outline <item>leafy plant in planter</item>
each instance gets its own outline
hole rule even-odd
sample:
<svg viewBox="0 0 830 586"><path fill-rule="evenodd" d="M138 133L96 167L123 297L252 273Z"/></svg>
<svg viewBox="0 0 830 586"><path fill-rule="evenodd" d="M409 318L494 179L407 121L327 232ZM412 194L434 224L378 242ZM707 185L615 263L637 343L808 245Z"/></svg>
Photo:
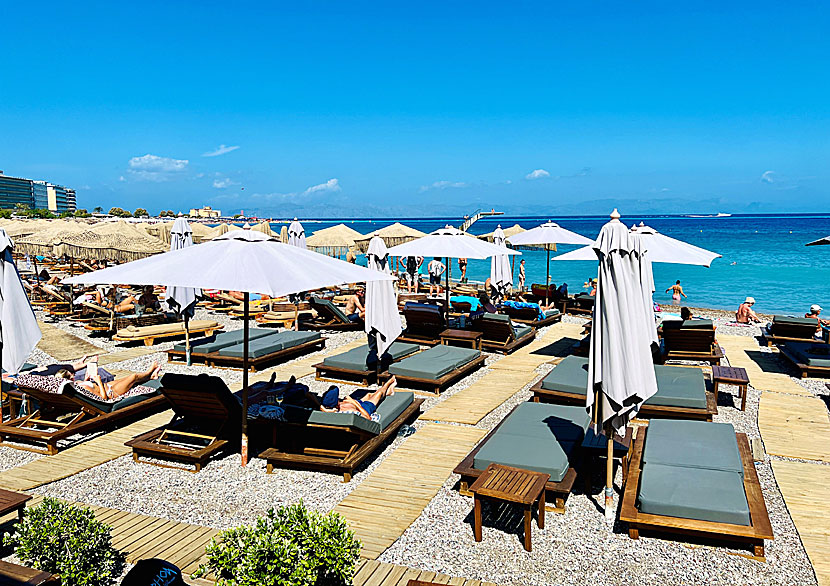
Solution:
<svg viewBox="0 0 830 586"><path fill-rule="evenodd" d="M4 544L15 548L15 554L24 563L34 568L60 575L62 586L110 586L121 574L124 567L124 555L111 546L110 528L96 519L90 510L66 503L53 498L45 498L40 505L27 509L22 520L14 526L15 532L4 537Z"/></svg>
<svg viewBox="0 0 830 586"><path fill-rule="evenodd" d="M206 549L208 560L193 574L194 579L212 573L217 576L217 586L331 586L351 584L361 545L342 517L335 513L322 514L308 509L301 503L270 510L252 527L243 526L224 531L211 541Z"/></svg>

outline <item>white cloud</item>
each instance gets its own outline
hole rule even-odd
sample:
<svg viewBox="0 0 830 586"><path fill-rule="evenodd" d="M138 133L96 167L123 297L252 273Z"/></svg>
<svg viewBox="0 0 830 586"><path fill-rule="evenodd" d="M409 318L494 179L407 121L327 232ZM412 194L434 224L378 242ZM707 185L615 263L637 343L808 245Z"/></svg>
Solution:
<svg viewBox="0 0 830 586"><path fill-rule="evenodd" d="M202 154L201 157L213 157L223 155L238 149L241 147L237 145L235 146L227 146L222 144L214 150Z"/></svg>
<svg viewBox="0 0 830 586"><path fill-rule="evenodd" d="M420 191L423 192L434 189L443 190L449 188L461 188L468 187L470 184L463 182L453 182L443 180L445 181L437 181L429 185L425 185L420 187Z"/></svg>
<svg viewBox="0 0 830 586"><path fill-rule="evenodd" d="M119 178L119 182L125 182L126 180L126 179L122 174Z"/></svg>
<svg viewBox="0 0 830 586"><path fill-rule="evenodd" d="M331 178L327 182L309 187L303 193L303 195L308 195L313 193L322 192L338 192L342 190L339 184L339 180L336 178Z"/></svg>
<svg viewBox="0 0 830 586"><path fill-rule="evenodd" d="M221 189L230 187L234 185L238 185L238 183L233 181L230 178L225 177L221 178L214 179L212 184L214 188Z"/></svg>
<svg viewBox="0 0 830 586"><path fill-rule="evenodd" d="M776 182L776 175L774 171L768 170L763 173L760 178L760 181L764 183L771 184Z"/></svg>
<svg viewBox="0 0 830 586"><path fill-rule="evenodd" d="M189 161L184 159L181 160L149 154L143 156L131 158L128 163L127 173L139 180L162 182L170 180L187 170Z"/></svg>
<svg viewBox="0 0 830 586"><path fill-rule="evenodd" d="M528 180L532 180L550 177L550 173L543 169L536 169L524 177Z"/></svg>

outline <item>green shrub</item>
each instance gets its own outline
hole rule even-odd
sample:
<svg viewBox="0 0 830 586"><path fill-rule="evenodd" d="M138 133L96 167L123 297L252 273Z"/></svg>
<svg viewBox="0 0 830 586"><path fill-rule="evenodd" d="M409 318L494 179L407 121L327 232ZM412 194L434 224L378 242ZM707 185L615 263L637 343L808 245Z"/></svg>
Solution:
<svg viewBox="0 0 830 586"><path fill-rule="evenodd" d="M110 528L97 520L89 509L82 508L51 498L45 498L40 505L27 509L22 520L15 525L15 533L4 536L4 544L15 548L15 553L20 560L31 567L59 575L63 586L109 586L122 574L124 566L124 556L111 545Z"/></svg>
<svg viewBox="0 0 830 586"><path fill-rule="evenodd" d="M323 514L309 510L301 503L269 510L265 517L260 517L254 527L237 527L220 533L206 548L208 561L197 570L193 577L201 577L213 572L217 578L217 586L329 586L351 584L361 545L341 516L335 513Z"/></svg>

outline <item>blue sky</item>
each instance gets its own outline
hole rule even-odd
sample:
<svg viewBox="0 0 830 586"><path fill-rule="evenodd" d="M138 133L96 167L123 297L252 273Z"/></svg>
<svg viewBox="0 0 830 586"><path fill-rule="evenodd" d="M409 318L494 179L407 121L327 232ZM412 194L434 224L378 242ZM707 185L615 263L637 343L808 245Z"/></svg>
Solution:
<svg viewBox="0 0 830 586"><path fill-rule="evenodd" d="M657 208L673 211L826 211L830 202L828 31L830 8L818 2L698 3L455 3L220 3L216 2L70 3L45 1L4 7L3 67L0 79L0 166L7 174L49 180L77 188L80 206L184 210L198 204L269 215L403 214L432 215L482 206L520 213L602 212L613 201L631 213Z"/></svg>

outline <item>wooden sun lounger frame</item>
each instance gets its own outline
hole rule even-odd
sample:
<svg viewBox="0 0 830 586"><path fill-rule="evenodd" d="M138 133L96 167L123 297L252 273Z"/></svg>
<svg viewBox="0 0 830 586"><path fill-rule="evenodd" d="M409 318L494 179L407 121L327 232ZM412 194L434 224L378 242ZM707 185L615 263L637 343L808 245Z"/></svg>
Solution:
<svg viewBox="0 0 830 586"><path fill-rule="evenodd" d="M711 421L718 412L715 394L709 390L711 384L708 380L706 392L706 409L645 404L642 405L638 413L639 418L650 418L691 419L696 420ZM542 388L543 377L531 387L534 402L568 405L585 405L586 398L584 394L573 393Z"/></svg>
<svg viewBox="0 0 830 586"><path fill-rule="evenodd" d="M536 337L537 329L533 326L531 330L519 338L517 338L513 329L512 318L510 322L493 322L489 329L503 328L505 331L510 330L509 339L504 341L491 339L486 337L487 331L482 332L481 347L487 350L504 354L508 354L520 347L531 342ZM482 331L488 321L486 315L476 322L475 330Z"/></svg>
<svg viewBox="0 0 830 586"><path fill-rule="evenodd" d="M377 380L378 374L388 374L388 370L380 373L374 370L367 369L363 370L351 369L328 365L322 361L313 365L316 372L315 379L319 381L336 382L358 382L364 386L371 384ZM391 362L394 363L399 362L404 359L418 354L420 350L415 351Z"/></svg>
<svg viewBox="0 0 830 586"><path fill-rule="evenodd" d="M395 376L398 383L398 388L402 388L416 392L423 393L427 393L435 396L439 396L441 391L463 378L475 370L484 365L486 358L485 354L480 354L479 356L458 368L452 370L438 379L427 379L396 374ZM378 374L378 382L383 383L391 377L390 372ZM426 386L426 390L420 388Z"/></svg>
<svg viewBox="0 0 830 586"><path fill-rule="evenodd" d="M672 328L671 334L667 336L668 330L664 327L657 331L661 336L665 345L663 356L663 361L676 360L682 360L706 362L717 366L725 355L716 340L714 328L690 328L686 329ZM678 338L682 348L671 350L671 338ZM708 341L708 351L697 351L688 349L689 346L703 349Z"/></svg>
<svg viewBox="0 0 830 586"><path fill-rule="evenodd" d="M51 455L57 454L59 449L56 443L73 435L88 433L106 428L112 424L139 415L146 415L163 410L167 405L167 400L160 394L112 412L105 412L92 405L67 395L44 392L36 389L20 388L20 392L28 395L39 403L41 407L30 415L13 419L0 425L0 444L18 449ZM73 415L68 421L57 421L52 415ZM23 445L19 443L6 443L10 440L14 442L31 442L34 446ZM54 428L51 432L41 427ZM46 445L39 448L38 443Z"/></svg>
<svg viewBox="0 0 830 586"><path fill-rule="evenodd" d="M692 361L707 362L712 365L720 365L720 360L726 356L718 343L711 344L711 351L707 353L701 352L679 351L671 351L663 355L664 362L673 360L684 361Z"/></svg>
<svg viewBox="0 0 830 586"><path fill-rule="evenodd" d="M636 503L642 466L642 457L647 428L640 428L638 434L631 447L631 455L619 515L620 521L627 522L629 536L633 539L638 539L640 530L652 530L675 534L700 536L746 544L750 546L756 559L764 561L764 540L773 540L774 536L746 434L736 432L736 438L743 467L743 481L750 513L751 526L747 526L642 513L637 508Z"/></svg>
<svg viewBox="0 0 830 586"><path fill-rule="evenodd" d="M265 364L272 364L280 359L314 349L313 351L325 349L326 338L322 337L317 340L313 340L258 357L249 357L249 370L254 373ZM205 364L210 367L223 368L242 368L243 357L221 356L218 351L207 353L203 353L191 351L191 361ZM168 362L178 362L186 360L186 350L167 350Z"/></svg>
<svg viewBox="0 0 830 586"><path fill-rule="evenodd" d="M579 299L575 296L574 297L570 297L566 300L561 300L563 303L562 313L565 313L565 309L569 313L573 314L590 315L593 313L593 307L589 308L582 306Z"/></svg>
<svg viewBox="0 0 830 586"><path fill-rule="evenodd" d="M780 354L788 359L799 372L799 377L802 378L814 377L819 378L826 378L830 377L830 367L822 366L815 366L803 363L800 358L787 348L786 345L781 345L779 349Z"/></svg>
<svg viewBox="0 0 830 586"><path fill-rule="evenodd" d="M180 331L153 334L149 334L145 336L133 337L123 337L116 335L112 335L112 340L123 342L132 342L143 341L144 345L149 347L154 345L157 339L172 338L184 336L186 332ZM222 330L224 327L221 323L215 326L193 329L188 330L190 336L199 335L209 336L218 330Z"/></svg>
<svg viewBox="0 0 830 586"><path fill-rule="evenodd" d="M377 435L361 430L345 426L280 422L272 424L279 427L290 426L288 433L281 436L288 438L293 442L292 451L283 451L275 447L269 448L260 453L259 457L267 461L267 474L273 473L275 467L296 468L339 473L343 475L344 482L349 482L355 469L365 460L396 433L401 426L418 418L424 398L415 398L412 403L393 421ZM328 449L307 447L307 438L323 430L343 433L342 441Z"/></svg>
<svg viewBox="0 0 830 586"><path fill-rule="evenodd" d="M502 310L503 313L510 316L513 322L525 325L530 325L539 328L544 327L558 323L562 320L563 312L558 313L555 315L549 316L542 320L534 319L527 319L514 317L509 311ZM519 311L515 309L511 311ZM536 311L531 309L530 311Z"/></svg>
<svg viewBox="0 0 830 586"><path fill-rule="evenodd" d="M460 476L459 493L466 496L473 496L468 487L485 471L474 467L474 458L480 450L495 433L504 422L518 407L517 404L505 418L482 439L477 445L452 471ZM562 480L558 482L548 481L545 486L546 492L546 509L561 514L565 513L565 501L572 490L577 476L577 468L572 461L570 466ZM580 454L577 447L574 456L579 460Z"/></svg>

